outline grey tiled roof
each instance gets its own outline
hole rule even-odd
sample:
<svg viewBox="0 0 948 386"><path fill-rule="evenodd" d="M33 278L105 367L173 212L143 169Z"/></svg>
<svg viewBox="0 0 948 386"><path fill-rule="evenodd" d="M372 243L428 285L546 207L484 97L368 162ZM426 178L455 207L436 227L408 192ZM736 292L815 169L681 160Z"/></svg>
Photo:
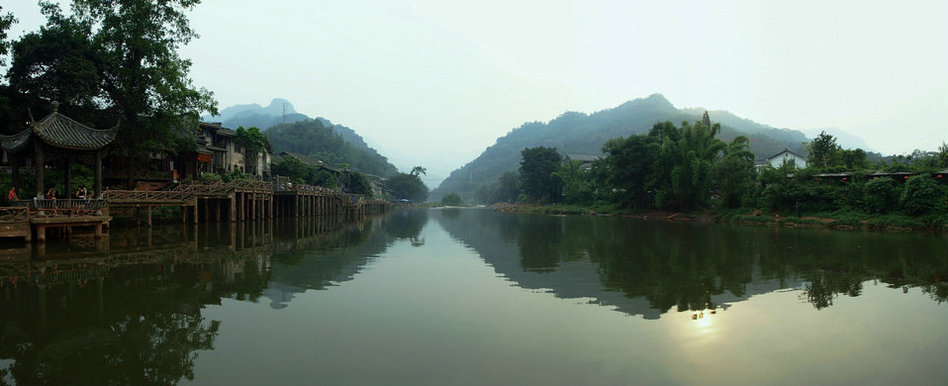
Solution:
<svg viewBox="0 0 948 386"><path fill-rule="evenodd" d="M16 134L10 135L0 135L0 141L4 150L15 152L19 150L27 144L32 133L44 142L55 147L78 150L95 150L100 149L114 141L118 130L118 126L108 129L93 129L57 112L54 112L37 122L33 122L30 127Z"/></svg>

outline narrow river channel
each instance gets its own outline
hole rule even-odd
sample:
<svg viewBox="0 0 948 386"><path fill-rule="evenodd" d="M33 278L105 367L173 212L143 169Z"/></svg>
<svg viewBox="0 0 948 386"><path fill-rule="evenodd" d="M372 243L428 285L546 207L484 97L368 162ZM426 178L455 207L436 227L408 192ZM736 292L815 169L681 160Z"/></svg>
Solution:
<svg viewBox="0 0 948 386"><path fill-rule="evenodd" d="M944 235L870 233L640 221L626 218L509 214L480 209L406 210L350 223L321 219L113 230L106 242L77 238L38 249L12 244L0 252L0 384L197 384L202 385L331 384L943 384L948 375L948 238Z"/></svg>

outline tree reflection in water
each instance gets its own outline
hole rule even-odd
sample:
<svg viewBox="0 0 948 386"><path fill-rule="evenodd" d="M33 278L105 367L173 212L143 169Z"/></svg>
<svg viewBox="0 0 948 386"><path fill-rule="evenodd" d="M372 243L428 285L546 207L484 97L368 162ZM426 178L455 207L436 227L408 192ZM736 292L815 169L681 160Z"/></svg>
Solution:
<svg viewBox="0 0 948 386"><path fill-rule="evenodd" d="M598 286L586 284L585 294L578 286L583 280L567 277L577 269L563 270L568 262L594 263L600 285L608 290L620 292L627 298L645 298L652 309L665 313L674 307L679 311L698 311L720 307L715 298L737 299L790 287L801 290L801 298L819 309L831 306L836 296L860 296L864 281L877 279L894 287L919 287L939 303L948 299L948 290L941 278L948 277L948 256L943 251L944 235L841 232L648 221L622 218L582 216L551 216L498 213L487 210L464 210L458 215L435 217L451 235L471 246L501 274L529 288L548 288L560 296L597 297ZM627 309L632 314L649 312ZM515 259L517 268L508 263Z"/></svg>

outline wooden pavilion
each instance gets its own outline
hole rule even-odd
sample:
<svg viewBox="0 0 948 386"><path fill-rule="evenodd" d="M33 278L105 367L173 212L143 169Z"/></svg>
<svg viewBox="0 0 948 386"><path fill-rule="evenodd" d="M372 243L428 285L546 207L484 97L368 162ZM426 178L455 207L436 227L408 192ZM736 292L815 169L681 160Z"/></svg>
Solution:
<svg viewBox="0 0 948 386"><path fill-rule="evenodd" d="M10 135L0 135L0 148L7 153L10 161L14 188L19 192L19 169L32 159L35 172L36 184L36 197L42 200L45 190L44 171L45 165L59 163L64 172L64 190L61 198L69 198L72 193L71 168L72 162L79 162L94 167L94 197L99 198L102 191L102 168L103 150L117 137L118 125L109 129L93 129L58 112L58 102L52 102L52 112L41 120L35 121L31 114L29 126L21 132Z"/></svg>

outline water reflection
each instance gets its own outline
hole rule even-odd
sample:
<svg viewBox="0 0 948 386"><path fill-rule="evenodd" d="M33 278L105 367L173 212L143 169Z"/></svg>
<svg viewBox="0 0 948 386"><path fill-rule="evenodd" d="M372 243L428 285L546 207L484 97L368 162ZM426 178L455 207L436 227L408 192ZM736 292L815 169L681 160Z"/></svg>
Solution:
<svg viewBox="0 0 948 386"><path fill-rule="evenodd" d="M85 239L71 239L40 249L13 247L0 252L0 322L0 385L11 380L18 384L173 384L192 377L197 351L212 349L221 321L206 320L200 311L205 305L220 304L223 298L254 302L265 299L276 309L287 307L295 294L310 289L321 289L350 278L395 240L416 239L427 218L426 212L405 212L396 216L370 218L358 223L329 218L310 218L297 221L264 221L114 230L104 243L87 243Z"/></svg>
<svg viewBox="0 0 948 386"><path fill-rule="evenodd" d="M655 222L610 217L552 216L506 214L483 210L462 210L458 212L433 211L438 222L455 238L475 249L496 271L525 288L548 290L563 298L589 298L627 313L653 319L672 309L700 311L724 308L737 301L785 288L801 289L802 299L817 309L830 307L838 296L860 296L864 281L877 280L894 288L919 287L939 304L948 298L948 285L941 280L948 274L948 254L943 253L948 241L944 236L837 232Z"/></svg>

